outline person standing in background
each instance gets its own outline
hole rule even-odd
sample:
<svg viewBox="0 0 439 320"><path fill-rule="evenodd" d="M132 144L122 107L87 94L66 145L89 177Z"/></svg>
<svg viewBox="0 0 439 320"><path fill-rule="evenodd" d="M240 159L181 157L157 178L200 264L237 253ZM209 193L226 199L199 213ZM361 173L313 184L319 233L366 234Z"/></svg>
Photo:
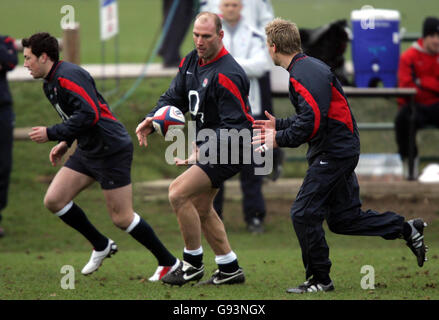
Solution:
<svg viewBox="0 0 439 320"><path fill-rule="evenodd" d="M274 11L270 0L242 0L242 5L241 16L245 22L255 29L265 37L265 26L274 19ZM258 78L261 94L261 103L265 111L274 114L271 88L270 71L268 71ZM275 181L282 175L282 167L284 156L283 150L279 149L275 149L273 152L273 170L271 174L271 180ZM220 6L221 0L202 0L200 3L200 11L209 11L221 15ZM223 200L223 194L222 189L220 189L217 196L217 200L215 200L215 205L217 210L222 210L221 204ZM270 64L273 65L269 56L267 55Z"/></svg>
<svg viewBox="0 0 439 320"><path fill-rule="evenodd" d="M197 1L191 0L163 0L163 27L166 20L175 1L179 1L171 23L164 38L162 45L159 51L159 55L163 58L163 67L178 67L181 60L180 52L179 52L181 45L184 40L187 31L191 23L195 13L194 6Z"/></svg>
<svg viewBox="0 0 439 320"><path fill-rule="evenodd" d="M242 0L242 6L241 15L246 22L262 34L265 35L265 26L274 19L274 14L271 2L270 0ZM207 11L212 12L217 14L221 14L220 4L222 0L201 0L200 3L200 11Z"/></svg>
<svg viewBox="0 0 439 320"><path fill-rule="evenodd" d="M7 80L7 72L8 72L14 69L18 62L17 53L15 46L15 40L11 37L0 35L0 224L2 219L2 210L6 208L7 203L10 175L12 168L13 129L14 125L14 120L13 103ZM0 237L4 237L4 229L0 226Z"/></svg>
<svg viewBox="0 0 439 320"><path fill-rule="evenodd" d="M415 119L415 130L425 128L428 124L439 128L439 19L435 17L427 17L423 24L423 37L419 39L408 49L401 55L398 72L399 87L404 88L417 88L417 93L415 97L416 110ZM396 139L400 156L403 163L404 175L407 179L408 175L409 138L411 110L409 106L407 98L398 98L399 110L395 120L395 125ZM419 160L417 147L415 146L415 168L414 176L418 177L418 168Z"/></svg>
<svg viewBox="0 0 439 320"><path fill-rule="evenodd" d="M258 79L270 70L271 64L268 58L268 53L265 41L265 37L243 19L241 15L243 7L243 0L220 0L220 10L222 18L224 34L223 42L225 47L247 74L250 82L250 88L249 99L252 115L256 119L266 119L262 105L262 95L261 88ZM263 175L256 175L254 171L254 165L249 165L244 168L240 174L241 189L243 194L243 205L244 219L247 225L247 231L254 233L262 233L264 230L263 222L266 214L265 201L262 191ZM214 206L221 218L222 216L224 185L223 183L220 188L220 196L215 197Z"/></svg>

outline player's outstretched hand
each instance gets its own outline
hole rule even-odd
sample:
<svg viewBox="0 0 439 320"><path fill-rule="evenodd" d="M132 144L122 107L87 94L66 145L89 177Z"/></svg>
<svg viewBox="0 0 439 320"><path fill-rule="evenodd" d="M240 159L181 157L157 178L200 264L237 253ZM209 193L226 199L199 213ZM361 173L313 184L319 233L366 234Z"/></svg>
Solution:
<svg viewBox="0 0 439 320"><path fill-rule="evenodd" d="M188 159L183 159L185 160L175 157L174 160L176 166L186 166L190 164L195 164L197 160L199 150L194 141L192 144L192 153Z"/></svg>
<svg viewBox="0 0 439 320"><path fill-rule="evenodd" d="M262 132L266 129L271 129L275 130L276 124L276 118L272 115L269 112L265 111L265 114L268 120L255 120L253 124L253 128L261 130Z"/></svg>
<svg viewBox="0 0 439 320"><path fill-rule="evenodd" d="M67 151L68 150L68 146L66 142L64 141L62 141L52 148L52 149L49 155L50 163L51 161L52 166L56 166L62 158Z"/></svg>
<svg viewBox="0 0 439 320"><path fill-rule="evenodd" d="M275 137L276 137L276 130L274 129L267 129L263 130L258 129L254 130L254 135L252 139L252 145L258 145L258 147L254 150L257 152L261 153L266 151L269 149L273 149L278 147Z"/></svg>
<svg viewBox="0 0 439 320"><path fill-rule="evenodd" d="M49 141L47 134L47 128L45 127L40 126L36 127L32 127L32 131L28 134L31 140L38 143L44 143L48 141Z"/></svg>
<svg viewBox="0 0 439 320"><path fill-rule="evenodd" d="M268 112L265 110L265 114L268 120L255 120L253 125L254 131L254 135L252 139L252 145L261 145L254 150L261 153L266 151L271 148L272 149L278 147L275 139L276 131L276 118Z"/></svg>
<svg viewBox="0 0 439 320"><path fill-rule="evenodd" d="M148 117L137 126L136 130L136 134L139 142L139 146L145 145L143 146L147 147L147 136L153 132L153 127L152 122L153 118L152 117Z"/></svg>

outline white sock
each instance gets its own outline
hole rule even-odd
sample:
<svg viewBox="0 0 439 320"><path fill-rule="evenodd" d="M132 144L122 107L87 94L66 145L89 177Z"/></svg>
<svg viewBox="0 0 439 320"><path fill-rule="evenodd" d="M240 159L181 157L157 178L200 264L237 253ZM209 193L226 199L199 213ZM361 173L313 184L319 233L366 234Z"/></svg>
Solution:
<svg viewBox="0 0 439 320"><path fill-rule="evenodd" d="M232 262L236 260L237 259L237 255L232 251L228 253L228 254L216 256L215 259L216 264L227 264Z"/></svg>
<svg viewBox="0 0 439 320"><path fill-rule="evenodd" d="M188 250L185 246L184 251L184 253L186 253L194 256L203 254L203 249L201 245L200 248L193 250Z"/></svg>
<svg viewBox="0 0 439 320"><path fill-rule="evenodd" d="M69 211L73 205L73 201L70 201L66 206L59 211L54 214L59 217L63 215Z"/></svg>
<svg viewBox="0 0 439 320"><path fill-rule="evenodd" d="M140 216L135 212L134 211L134 216L133 220L129 226L125 231L125 232L130 233L137 225L140 221Z"/></svg>

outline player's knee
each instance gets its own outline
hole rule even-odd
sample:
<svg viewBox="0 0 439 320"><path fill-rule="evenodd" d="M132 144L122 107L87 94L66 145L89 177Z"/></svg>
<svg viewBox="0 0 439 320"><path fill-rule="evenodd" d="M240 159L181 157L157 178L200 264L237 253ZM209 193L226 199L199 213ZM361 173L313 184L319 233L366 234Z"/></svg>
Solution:
<svg viewBox="0 0 439 320"><path fill-rule="evenodd" d="M303 230L307 225L311 225L314 223L311 216L306 214L304 211L292 211L291 214L291 218L293 226L296 231L299 230Z"/></svg>
<svg viewBox="0 0 439 320"><path fill-rule="evenodd" d="M117 227L121 229L125 229L129 226L133 219L134 215L132 208L127 206L121 205L118 202L114 201L110 201L112 202L107 202L107 208L112 220L113 224Z"/></svg>
<svg viewBox="0 0 439 320"><path fill-rule="evenodd" d="M195 206L199 216L200 218L200 220L203 224L203 221L207 220L209 216L209 214L214 214L213 207Z"/></svg>
<svg viewBox="0 0 439 320"><path fill-rule="evenodd" d="M340 224L335 222L331 220L327 220L327 224L330 231L337 234L341 234L342 232L341 227L340 229Z"/></svg>
<svg viewBox="0 0 439 320"><path fill-rule="evenodd" d="M62 209L66 204L61 202L59 199L53 196L46 194L45 198L44 199L44 205L47 209L53 213L56 213Z"/></svg>
<svg viewBox="0 0 439 320"><path fill-rule="evenodd" d="M171 204L174 208L178 208L179 207L187 200L183 193L174 183L171 183L169 190L168 197Z"/></svg>
<svg viewBox="0 0 439 320"><path fill-rule="evenodd" d="M114 225L118 228L123 230L127 229L130 225L133 219L133 216L125 215L117 215L115 214L110 216Z"/></svg>

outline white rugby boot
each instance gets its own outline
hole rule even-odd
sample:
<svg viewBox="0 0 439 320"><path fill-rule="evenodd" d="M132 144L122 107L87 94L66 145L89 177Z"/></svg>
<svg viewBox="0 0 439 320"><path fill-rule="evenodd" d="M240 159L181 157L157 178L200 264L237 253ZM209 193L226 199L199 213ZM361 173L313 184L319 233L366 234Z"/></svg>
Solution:
<svg viewBox="0 0 439 320"><path fill-rule="evenodd" d="M86 265L83 268L81 272L84 275L88 275L94 272L102 265L103 261L105 258L109 258L117 252L118 250L116 243L113 240L109 239L109 242L107 246L104 250L100 251L93 250L90 259Z"/></svg>

